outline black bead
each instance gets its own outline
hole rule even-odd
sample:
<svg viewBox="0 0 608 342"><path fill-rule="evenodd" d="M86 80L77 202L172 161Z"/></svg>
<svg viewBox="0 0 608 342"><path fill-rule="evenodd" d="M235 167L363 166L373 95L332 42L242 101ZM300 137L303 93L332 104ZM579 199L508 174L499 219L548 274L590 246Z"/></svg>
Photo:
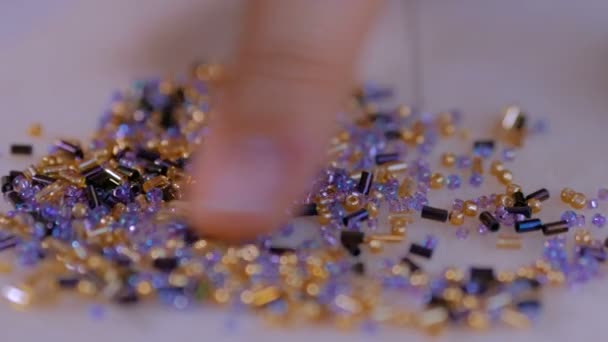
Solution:
<svg viewBox="0 0 608 342"><path fill-rule="evenodd" d="M521 206L525 206L527 205L524 194L520 191L516 191L518 192L514 192L512 196L513 199L515 204L513 205L516 207Z"/></svg>
<svg viewBox="0 0 608 342"><path fill-rule="evenodd" d="M168 129L166 128L174 127L176 124L174 113L175 106L172 104L168 104L163 107L163 108L161 112L161 117L160 124L163 128Z"/></svg>
<svg viewBox="0 0 608 342"><path fill-rule="evenodd" d="M409 253L423 257L427 259L431 259L433 252L433 250L424 246L413 243L413 244L410 245Z"/></svg>
<svg viewBox="0 0 608 342"><path fill-rule="evenodd" d="M117 171L126 177L130 181L140 181L141 179L141 174L137 170L120 165L116 168Z"/></svg>
<svg viewBox="0 0 608 342"><path fill-rule="evenodd" d="M593 258L597 261L602 262L602 263L606 261L607 255L606 257L606 252L603 246L597 247L593 247L585 246L580 248L579 252L579 256L584 257L589 257Z"/></svg>
<svg viewBox="0 0 608 342"><path fill-rule="evenodd" d="M76 158L83 159L84 155L82 148L78 145L62 140L61 140L56 143L56 147L61 150L68 153L69 154Z"/></svg>
<svg viewBox="0 0 608 342"><path fill-rule="evenodd" d="M508 213L513 214L519 214L523 215L527 218L531 218L532 214L532 209L528 206L517 206L513 207L509 207L505 208Z"/></svg>
<svg viewBox="0 0 608 342"><path fill-rule="evenodd" d="M548 223L543 224L542 227L543 234L547 236L555 235L559 234L566 233L569 231L569 226L567 221L563 220L561 221L560 221Z"/></svg>
<svg viewBox="0 0 608 342"><path fill-rule="evenodd" d="M139 108L147 112L151 112L154 111L154 107L149 100L146 99L148 98L142 97L140 100L139 104Z"/></svg>
<svg viewBox="0 0 608 342"><path fill-rule="evenodd" d="M157 269L164 272L169 272L177 268L179 262L177 258L173 257L160 257L162 258L157 258L153 260L153 266Z"/></svg>
<svg viewBox="0 0 608 342"><path fill-rule="evenodd" d="M498 231L500 228L500 224L497 220L490 212L486 211L483 211L479 216L481 223L491 231L494 232Z"/></svg>
<svg viewBox="0 0 608 342"><path fill-rule="evenodd" d="M422 268L408 257L405 257L401 259L401 263L406 266L407 266L410 272L413 273L418 271Z"/></svg>
<svg viewBox="0 0 608 342"><path fill-rule="evenodd" d="M365 221L369 219L369 215L368 211L364 208L362 208L348 215L343 218L343 223L346 227L350 227L353 223L357 222L361 222Z"/></svg>
<svg viewBox="0 0 608 342"><path fill-rule="evenodd" d="M520 311L526 313L534 313L541 309L542 305L540 301L538 300L524 300L516 303L515 305L518 311Z"/></svg>
<svg viewBox="0 0 608 342"><path fill-rule="evenodd" d="M14 190L13 185L10 181L8 182L4 182L3 181L1 190L3 194L5 194L9 192Z"/></svg>
<svg viewBox="0 0 608 342"><path fill-rule="evenodd" d="M342 245L346 247L347 246L359 245L363 243L365 239L365 235L363 232L353 231L341 231L340 238Z"/></svg>
<svg viewBox="0 0 608 342"><path fill-rule="evenodd" d="M387 153L383 154L380 154L376 155L375 159L376 165L380 165L396 161L400 160L399 159L399 153Z"/></svg>
<svg viewBox="0 0 608 342"><path fill-rule="evenodd" d="M495 281L495 276L493 268L471 267L470 270L470 281L477 283L483 284L487 284Z"/></svg>
<svg viewBox="0 0 608 342"><path fill-rule="evenodd" d="M356 274L361 275L365 274L365 265L361 262L356 262L352 267L352 271Z"/></svg>
<svg viewBox="0 0 608 342"><path fill-rule="evenodd" d="M525 199L526 201L530 199L536 199L540 201L544 201L550 198L550 194L548 190L544 188L541 189L536 191L526 196Z"/></svg>
<svg viewBox="0 0 608 342"><path fill-rule="evenodd" d="M57 280L58 286L64 289L72 289L76 287L79 281L79 279L75 277L62 277Z"/></svg>
<svg viewBox="0 0 608 342"><path fill-rule="evenodd" d="M352 256L357 257L361 255L361 250L359 246L347 246L349 247L345 247L345 248Z"/></svg>
<svg viewBox="0 0 608 342"><path fill-rule="evenodd" d="M495 147L495 142L492 140L477 140L479 141L475 141L473 145L473 149L475 153L480 155L484 155L484 151L493 152Z"/></svg>
<svg viewBox="0 0 608 342"><path fill-rule="evenodd" d="M306 204L300 205L294 209L294 216L297 217L314 216L318 215L316 206L317 207L315 203L308 203L310 204Z"/></svg>
<svg viewBox="0 0 608 342"><path fill-rule="evenodd" d="M21 197L18 192L14 191L8 191L8 192L4 194L6 199L14 206L18 205L22 203L23 203L23 199Z"/></svg>
<svg viewBox="0 0 608 342"><path fill-rule="evenodd" d="M154 162L156 160L160 158L160 154L156 152L150 150L144 149L138 149L136 153L137 158L146 160L150 162Z"/></svg>
<svg viewBox="0 0 608 342"><path fill-rule="evenodd" d="M24 173L22 171L12 170L10 171L9 172L9 176L11 180L11 182L15 178L19 176L24 176Z"/></svg>
<svg viewBox="0 0 608 342"><path fill-rule="evenodd" d="M86 187L85 191L85 195L87 199L89 206L89 208L93 209L98 207L100 203L96 189L91 185L90 185Z"/></svg>
<svg viewBox="0 0 608 342"><path fill-rule="evenodd" d="M149 174L164 175L166 175L168 170L169 169L162 166L154 164L149 164L144 167L145 172Z"/></svg>
<svg viewBox="0 0 608 342"><path fill-rule="evenodd" d="M518 233L523 233L541 230L542 228L542 221L539 219L528 219L530 220L519 221L515 223L515 231Z"/></svg>
<svg viewBox="0 0 608 342"><path fill-rule="evenodd" d="M383 113L372 113L368 115L369 120L376 123L381 123L385 124L393 122L393 118L391 115Z"/></svg>
<svg viewBox="0 0 608 342"><path fill-rule="evenodd" d="M133 196L135 196L139 195L143 193L143 189L141 184L139 183L134 183L130 185L130 190Z"/></svg>
<svg viewBox="0 0 608 342"><path fill-rule="evenodd" d="M200 238L198 234L191 228L185 228L183 231L183 241L189 246L195 243L200 240Z"/></svg>
<svg viewBox="0 0 608 342"><path fill-rule="evenodd" d="M55 182L57 180L56 179L45 175L39 174L32 176L32 180L33 184L37 185L46 186L51 184Z"/></svg>
<svg viewBox="0 0 608 342"><path fill-rule="evenodd" d="M128 290L121 290L121 291L115 298L116 301L121 305L130 305L135 304L139 302L139 298L136 292L131 289L126 289Z"/></svg>
<svg viewBox="0 0 608 342"><path fill-rule="evenodd" d="M433 294L426 304L428 308L433 307L443 307L448 308L448 303L444 298L434 295Z"/></svg>
<svg viewBox="0 0 608 342"><path fill-rule="evenodd" d="M384 135L387 140L396 140L401 138L401 132L397 130L388 130L390 131L385 131Z"/></svg>
<svg viewBox="0 0 608 342"><path fill-rule="evenodd" d="M446 222L448 219L449 214L447 210L432 207L428 206L423 206L421 213L421 217L423 218L441 222Z"/></svg>
<svg viewBox="0 0 608 342"><path fill-rule="evenodd" d="M364 170L361 174L361 179L360 177L359 182L356 188L358 192L365 195L369 195L373 182L373 177L374 179L373 173L368 172Z"/></svg>
<svg viewBox="0 0 608 342"><path fill-rule="evenodd" d="M11 154L16 155L32 155L33 153L33 147L32 145L24 144L12 144L10 147Z"/></svg>
<svg viewBox="0 0 608 342"><path fill-rule="evenodd" d="M282 255L288 253L294 253L295 251L295 249L287 247L284 247L274 246L269 248L269 252L272 254L278 255Z"/></svg>
<svg viewBox="0 0 608 342"><path fill-rule="evenodd" d="M181 169L184 169L188 162L189 161L188 158L178 158L175 162L176 166Z"/></svg>

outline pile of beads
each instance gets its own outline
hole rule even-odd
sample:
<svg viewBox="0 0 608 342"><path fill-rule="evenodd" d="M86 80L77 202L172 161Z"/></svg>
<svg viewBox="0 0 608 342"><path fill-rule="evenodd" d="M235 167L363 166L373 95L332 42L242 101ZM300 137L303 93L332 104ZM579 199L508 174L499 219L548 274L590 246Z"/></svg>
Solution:
<svg viewBox="0 0 608 342"><path fill-rule="evenodd" d="M30 271L21 283L3 287L2 296L18 308L48 302L67 290L93 300L127 305L154 299L181 310L207 302L235 308L247 307L280 324L331 322L343 328L372 323L410 327L436 334L451 325L483 330L497 323L524 329L541 310L541 291L546 286L577 283L594 277L606 260L605 245L583 229L576 230L574 252L566 248L566 233L581 223L581 215L569 210L558 220L547 222L534 218L550 195L545 188L526 194L513 180L513 174L505 167L525 138L528 117L517 107L507 107L497 135L506 146L500 159L494 159L499 141L487 140L474 141L471 154L444 153L439 163L452 173L432 172L427 157L440 139L468 133L459 127L461 117L457 111L428 115L403 106L390 110L378 110L376 104L391 96L390 88L367 87L358 92L352 109L358 120L346 123L329 148L330 161L314 183L306 199L294 205L292 215L317 222L320 240L307 240L295 246L275 244L275 238L268 236L234 246L199 235L187 224L183 192L195 181L188 172L190 157L209 133L209 90L222 72L218 65L196 65L186 79L150 80L136 83L130 91L115 95L92 140L86 145L64 139L53 146L51 153L23 171L12 171L2 179L2 192L15 209L0 217L0 250L14 250L18 264ZM421 242L411 242L398 259L387 258L379 269L370 269L361 254L381 254L386 244L407 244L407 231L416 226L417 216L455 226L478 219L481 233L498 233L497 249L520 249L523 234L543 234L548 237L541 258L514 271L495 271L492 267L448 268L436 275L425 271L424 262L433 257L438 239L431 235ZM431 207L428 192L469 186L476 188L493 176L505 191L466 200L455 200L451 209ZM597 208L597 202L608 199L608 190L600 190L597 200L588 200L584 195L565 188L560 197L574 209ZM603 227L607 218L596 213L592 224ZM288 223L277 235L290 236L294 226ZM380 218L388 220L387 232L380 232ZM466 238L467 231L458 229L459 237Z"/></svg>

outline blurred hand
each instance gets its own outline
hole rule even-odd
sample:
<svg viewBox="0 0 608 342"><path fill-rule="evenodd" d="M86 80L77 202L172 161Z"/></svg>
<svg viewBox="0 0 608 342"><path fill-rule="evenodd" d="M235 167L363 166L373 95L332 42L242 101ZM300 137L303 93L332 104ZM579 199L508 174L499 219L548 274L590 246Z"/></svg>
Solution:
<svg viewBox="0 0 608 342"><path fill-rule="evenodd" d="M320 163L334 126L335 115L346 101L353 87L353 68L363 39L382 1L378 0L250 0L234 67L218 98L217 108L220 113L213 123L212 133L195 162L198 182L191 196L194 206L193 220L199 230L206 235L233 240L250 238L278 227L286 210L308 185Z"/></svg>

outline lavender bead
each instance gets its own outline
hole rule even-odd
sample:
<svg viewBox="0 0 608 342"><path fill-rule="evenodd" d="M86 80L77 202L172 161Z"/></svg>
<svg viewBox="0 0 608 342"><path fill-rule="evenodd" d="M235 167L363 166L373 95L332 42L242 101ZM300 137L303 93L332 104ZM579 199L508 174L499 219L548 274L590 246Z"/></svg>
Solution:
<svg viewBox="0 0 608 342"><path fill-rule="evenodd" d="M455 174L452 174L447 177L447 185L448 189L452 190L460 188L461 184L461 177Z"/></svg>
<svg viewBox="0 0 608 342"><path fill-rule="evenodd" d="M588 201L587 205L589 209L597 209L599 204L597 199L592 199Z"/></svg>
<svg viewBox="0 0 608 342"><path fill-rule="evenodd" d="M515 150L512 148L504 148L502 152L502 157L503 161L507 162L512 161L515 159Z"/></svg>
<svg viewBox="0 0 608 342"><path fill-rule="evenodd" d="M456 164L457 168L462 169L470 168L472 164L472 161L470 157L466 156L458 156L456 160Z"/></svg>
<svg viewBox="0 0 608 342"><path fill-rule="evenodd" d="M452 210L461 211L462 211L464 203L464 201L460 199L455 199L452 204Z"/></svg>
<svg viewBox="0 0 608 342"><path fill-rule="evenodd" d="M592 219L592 224L598 228L602 228L605 226L606 222L606 217L603 215L598 213L594 215Z"/></svg>
<svg viewBox="0 0 608 342"><path fill-rule="evenodd" d="M583 214L577 216L576 224L578 227L582 227L586 225L586 219L585 215L581 215Z"/></svg>
<svg viewBox="0 0 608 342"><path fill-rule="evenodd" d="M456 230L456 237L460 240L464 240L468 238L469 234L469 229L464 227L461 227Z"/></svg>
<svg viewBox="0 0 608 342"><path fill-rule="evenodd" d="M470 177L469 180L469 184L474 187L478 187L482 185L484 180L484 179L482 175L477 173L473 173Z"/></svg>

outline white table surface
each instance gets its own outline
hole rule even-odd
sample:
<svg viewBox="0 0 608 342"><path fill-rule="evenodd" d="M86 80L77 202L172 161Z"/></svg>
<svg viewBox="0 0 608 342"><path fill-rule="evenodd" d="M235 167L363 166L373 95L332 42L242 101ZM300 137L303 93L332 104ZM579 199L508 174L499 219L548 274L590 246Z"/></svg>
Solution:
<svg viewBox="0 0 608 342"><path fill-rule="evenodd" d="M361 66L362 77L396 85L401 100L419 104L430 110L461 108L477 137L487 136L501 106L513 102L521 103L536 118L550 118L550 133L530 140L512 167L520 184L532 190L546 185L555 195L565 184L592 195L600 185L608 186L605 133L608 128L608 2L601 0L518 0L506 1L460 0L394 1L388 7L371 38ZM228 55L237 28L239 1L213 0L110 0L100 1L53 0L0 0L0 171L24 167L32 160L8 155L9 143L33 141L26 133L31 122L44 122L45 137L34 141L38 157L52 139L63 136L85 138L93 131L97 119L113 88L124 88L136 77L182 71L196 56L219 59ZM232 318L229 313L208 308L187 312L173 312L152 305L133 309L107 308L103 320L94 320L88 315L89 304L65 302L58 307L20 313L0 305L0 341L143 341L196 340L307 341L314 339L339 341L378 340L424 341L430 338L409 331L382 329L373 335L360 332L345 333L326 328L270 329L249 315ZM544 313L535 328L521 333L499 328L483 335L451 330L437 341L580 341L604 338L608 283L603 279L575 289L553 289L546 292ZM521 252L494 252L493 240L476 238L458 242L445 226L425 225L413 230L413 239L430 231L444 237L430 267L436 269L449 264L490 263L513 267L540 256L541 237L527 239ZM541 218L553 219L566 208L553 199L551 207L542 213ZM451 197L432 197L435 204L447 204ZM463 198L474 193L463 190L453 194ZM606 233L591 227L602 238ZM225 328L236 321L236 330ZM493 182L485 190L497 189ZM608 212L605 201L601 209Z"/></svg>

